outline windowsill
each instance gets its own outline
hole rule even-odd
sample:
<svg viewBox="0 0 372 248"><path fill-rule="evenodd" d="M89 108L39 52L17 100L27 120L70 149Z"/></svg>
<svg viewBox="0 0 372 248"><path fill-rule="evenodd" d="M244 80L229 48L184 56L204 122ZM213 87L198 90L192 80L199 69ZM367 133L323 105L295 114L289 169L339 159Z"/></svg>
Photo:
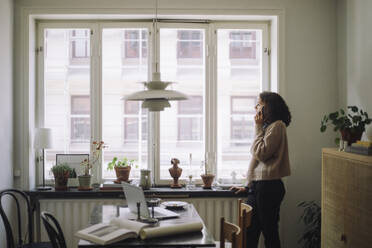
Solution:
<svg viewBox="0 0 372 248"><path fill-rule="evenodd" d="M145 195L150 197L171 198L200 198L223 197L242 197L247 196L243 193L236 194L228 189L204 189L201 187L197 187L192 190L185 189L187 188L174 189L167 187L156 187L148 190L144 190ZM25 192L32 198L45 199L72 199L95 198L117 198L115 199L124 198L124 192L120 189L116 190L112 190L86 191L79 191L76 187L72 187L65 191L55 191L54 189L47 191L38 191L34 189Z"/></svg>

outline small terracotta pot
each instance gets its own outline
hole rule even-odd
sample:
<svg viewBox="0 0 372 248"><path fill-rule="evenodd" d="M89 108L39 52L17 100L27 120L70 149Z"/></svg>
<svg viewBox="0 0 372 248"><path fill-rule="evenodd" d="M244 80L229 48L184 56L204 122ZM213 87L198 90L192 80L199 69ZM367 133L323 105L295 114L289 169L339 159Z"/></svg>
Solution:
<svg viewBox="0 0 372 248"><path fill-rule="evenodd" d="M90 187L91 179L91 175L80 175L82 176L78 176L79 183L79 187L84 188L88 188Z"/></svg>
<svg viewBox="0 0 372 248"><path fill-rule="evenodd" d="M67 184L69 176L69 172L66 172L66 173L62 175L61 174L55 175L57 174L54 174L55 180L55 189L56 191L60 191L67 190L68 189Z"/></svg>
<svg viewBox="0 0 372 248"><path fill-rule="evenodd" d="M129 177L131 169L131 166L128 166L124 167L115 167L116 176L117 178L116 182L119 183L123 181L126 182L128 182Z"/></svg>
<svg viewBox="0 0 372 248"><path fill-rule="evenodd" d="M211 188L215 175L211 174L204 174L202 175L201 176L201 177L203 181L204 185L203 188L206 189L211 189Z"/></svg>
<svg viewBox="0 0 372 248"><path fill-rule="evenodd" d="M348 143L348 145L350 145L361 139L363 132L364 131L353 131L350 129L343 129L341 130L340 130L342 138L342 140L347 141Z"/></svg>

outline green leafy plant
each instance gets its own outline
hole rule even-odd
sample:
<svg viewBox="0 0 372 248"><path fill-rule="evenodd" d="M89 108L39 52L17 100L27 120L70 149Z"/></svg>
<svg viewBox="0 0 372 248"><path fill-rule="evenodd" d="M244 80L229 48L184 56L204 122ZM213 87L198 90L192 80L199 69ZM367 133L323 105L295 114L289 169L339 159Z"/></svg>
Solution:
<svg viewBox="0 0 372 248"><path fill-rule="evenodd" d="M360 110L355 106L348 106L347 109L351 110L351 114L341 109L339 111L333 112L328 115L324 116L321 122L321 126L320 131L322 132L326 131L328 122L331 122L334 126L334 131L345 129L349 129L357 131L365 131L365 125L371 124L372 120L369 116L367 112L364 112L361 108Z"/></svg>
<svg viewBox="0 0 372 248"><path fill-rule="evenodd" d="M305 225L305 232L297 243L302 244L304 248L317 248L321 246L321 209L319 205L313 201L308 202L304 201L297 206L303 208L303 212L300 219Z"/></svg>
<svg viewBox="0 0 372 248"><path fill-rule="evenodd" d="M107 168L109 170L114 170L115 167L124 167L133 166L137 167L137 165L134 165L134 160L129 160L129 159L125 157L121 160L120 160L116 157L114 157L112 161L108 163Z"/></svg>
<svg viewBox="0 0 372 248"><path fill-rule="evenodd" d="M67 174L65 173L69 173L69 175L71 175L73 171L68 165L67 163L63 163L55 165L51 168L51 170L55 177L63 177Z"/></svg>
<svg viewBox="0 0 372 248"><path fill-rule="evenodd" d="M365 130L365 126L371 123L372 119L367 115L369 114L356 106L348 106L346 111L343 109L338 110L340 111L333 112L327 115L325 115L321 121L321 125L320 130L321 132L325 132L329 123L329 122L334 125L333 131L342 131L340 132L348 131L352 134L357 134L361 135ZM338 143L339 139L338 137L335 142Z"/></svg>

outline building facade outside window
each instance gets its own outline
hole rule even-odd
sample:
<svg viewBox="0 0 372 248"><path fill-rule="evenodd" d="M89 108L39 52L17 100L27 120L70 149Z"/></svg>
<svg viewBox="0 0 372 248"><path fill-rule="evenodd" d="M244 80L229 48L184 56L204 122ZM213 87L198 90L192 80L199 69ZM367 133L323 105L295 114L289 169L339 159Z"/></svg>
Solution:
<svg viewBox="0 0 372 248"><path fill-rule="evenodd" d="M147 113L148 113L147 109L141 109L141 102L137 101L124 101L124 143L138 142L138 140L147 141Z"/></svg>
<svg viewBox="0 0 372 248"><path fill-rule="evenodd" d="M180 101L178 104L178 141L185 140L203 140L203 100L202 96L189 96L189 99L185 101Z"/></svg>
<svg viewBox="0 0 372 248"><path fill-rule="evenodd" d="M254 137L254 122L253 117L255 113L254 108L256 104L257 100L257 96L231 96L231 137L230 135L232 145L238 146L241 145L249 145L249 141L250 143Z"/></svg>
<svg viewBox="0 0 372 248"><path fill-rule="evenodd" d="M71 143L89 143L90 139L90 100L89 96L78 96L74 95L76 96L71 96Z"/></svg>

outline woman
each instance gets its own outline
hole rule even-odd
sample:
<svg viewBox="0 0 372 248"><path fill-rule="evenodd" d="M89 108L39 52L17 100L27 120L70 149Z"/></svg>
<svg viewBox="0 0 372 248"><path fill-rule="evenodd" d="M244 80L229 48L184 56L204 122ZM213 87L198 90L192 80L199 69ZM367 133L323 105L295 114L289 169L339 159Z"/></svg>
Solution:
<svg viewBox="0 0 372 248"><path fill-rule="evenodd" d="M257 247L260 234L262 231L265 241L265 247L268 248L280 247L280 242L278 228L280 206L284 196L285 192L284 186L281 178L290 175L290 170L287 139L286 128L291 122L291 115L287 105L283 99L279 94L270 92L264 92L259 95L258 102L256 106L255 125L256 132L255 139L251 148L252 157L248 171L248 180L247 187L233 187L236 193L243 192L248 192L248 198L247 203L253 207L253 213L251 225L247 231L247 237L248 247Z"/></svg>

